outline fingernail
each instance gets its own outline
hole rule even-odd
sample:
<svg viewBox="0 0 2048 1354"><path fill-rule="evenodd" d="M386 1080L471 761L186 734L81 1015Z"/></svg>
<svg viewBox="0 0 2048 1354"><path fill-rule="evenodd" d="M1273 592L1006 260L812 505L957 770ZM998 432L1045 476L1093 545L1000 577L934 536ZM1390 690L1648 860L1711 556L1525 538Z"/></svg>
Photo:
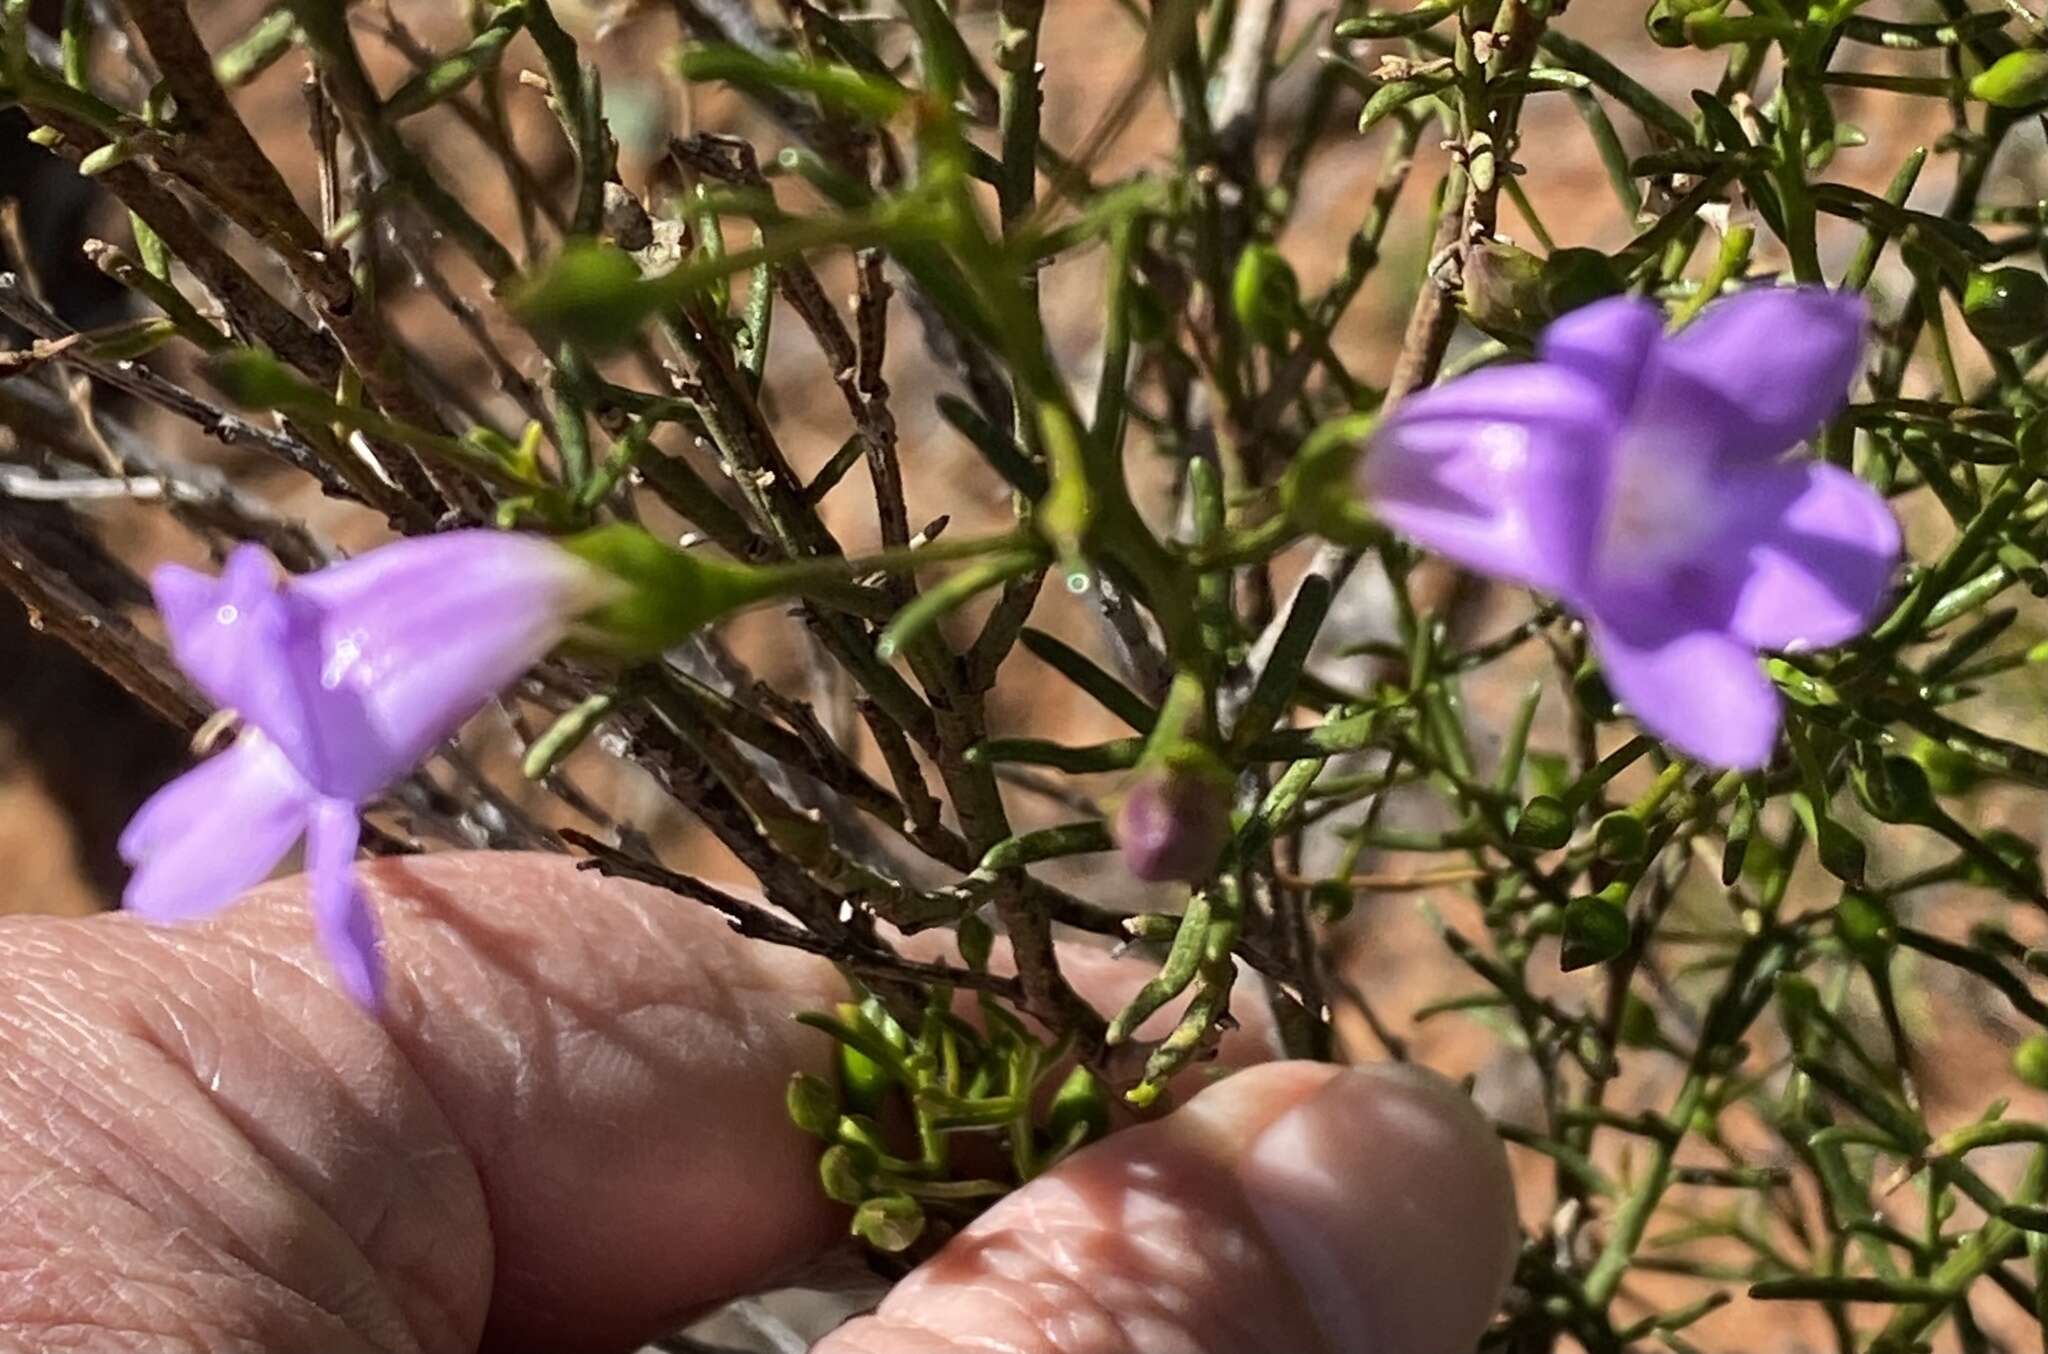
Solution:
<svg viewBox="0 0 2048 1354"><path fill-rule="evenodd" d="M1490 1127L1459 1088L1431 1073L1399 1065L1341 1070L1258 1130L1240 1157L1237 1178L1256 1219L1297 1279L1331 1351L1383 1354L1456 1354L1469 1349L1494 1314L1511 1270L1516 1241L1513 1191L1504 1151Z"/></svg>
<svg viewBox="0 0 2048 1354"><path fill-rule="evenodd" d="M1344 1070L1329 1064L1293 1061L1261 1064L1238 1071L1202 1091L1158 1124L1225 1162L1235 1162L1272 1125L1293 1108L1311 1098Z"/></svg>

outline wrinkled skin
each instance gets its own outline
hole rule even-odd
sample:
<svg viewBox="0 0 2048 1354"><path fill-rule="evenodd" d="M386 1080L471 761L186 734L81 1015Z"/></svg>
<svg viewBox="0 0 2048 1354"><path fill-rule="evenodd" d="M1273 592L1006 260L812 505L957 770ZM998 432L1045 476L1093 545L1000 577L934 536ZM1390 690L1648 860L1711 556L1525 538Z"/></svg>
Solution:
<svg viewBox="0 0 2048 1354"><path fill-rule="evenodd" d="M603 882L555 858L470 855L366 866L394 973L385 1024L372 1023L333 986L311 948L300 881L269 886L213 924L167 931L126 918L0 920L0 1351L428 1353L617 1350L712 1302L775 1283L833 1244L845 1224L814 1186L815 1147L783 1119L782 1088L793 1069L826 1070L826 1042L788 1017L842 995L833 970L807 957L735 940L711 915L639 886ZM1512 1200L1500 1146L1456 1089L1423 1074L1270 1063L1226 1078L1166 1118L1118 1134L1004 1201L864 1318L821 1345L828 1354L1362 1352L1450 1354L1468 1347L1498 1302L1512 1250ZM1084 981L1104 996L1142 976L1086 958Z"/></svg>

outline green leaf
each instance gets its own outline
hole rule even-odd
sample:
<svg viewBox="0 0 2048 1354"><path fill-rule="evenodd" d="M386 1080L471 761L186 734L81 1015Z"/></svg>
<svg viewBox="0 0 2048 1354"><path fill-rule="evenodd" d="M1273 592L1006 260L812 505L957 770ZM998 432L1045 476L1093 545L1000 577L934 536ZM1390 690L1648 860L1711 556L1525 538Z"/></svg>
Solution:
<svg viewBox="0 0 2048 1354"><path fill-rule="evenodd" d="M522 772L528 780L541 780L574 751L618 704L617 692L606 691L594 694L564 713L543 733L530 744L522 763Z"/></svg>
<svg viewBox="0 0 2048 1354"><path fill-rule="evenodd" d="M1456 14L1463 8L1467 0L1426 0L1411 10L1363 15L1343 20L1334 27L1335 37L1346 40L1412 36L1423 32Z"/></svg>
<svg viewBox="0 0 2048 1354"><path fill-rule="evenodd" d="M384 118L393 122L424 110L458 92L500 61L504 48L526 25L526 5L513 3L497 11L463 49L431 65L402 84L384 104Z"/></svg>
<svg viewBox="0 0 2048 1354"><path fill-rule="evenodd" d="M1361 134L1368 131L1382 120L1417 100L1432 96L1447 89L1453 82L1453 75L1448 71L1426 76L1389 82L1378 88L1368 100L1359 118L1358 130Z"/></svg>
<svg viewBox="0 0 2048 1354"><path fill-rule="evenodd" d="M884 122L907 107L914 95L899 84L841 65L766 59L738 47L719 45L692 49L677 56L677 70L686 81L721 81L755 94L778 91L811 94L828 108L853 113L870 122Z"/></svg>
<svg viewBox="0 0 2048 1354"><path fill-rule="evenodd" d="M1657 1048L1662 1044L1656 1012L1648 1003L1631 991L1626 994L1617 1032L1618 1039L1625 1047L1642 1048Z"/></svg>

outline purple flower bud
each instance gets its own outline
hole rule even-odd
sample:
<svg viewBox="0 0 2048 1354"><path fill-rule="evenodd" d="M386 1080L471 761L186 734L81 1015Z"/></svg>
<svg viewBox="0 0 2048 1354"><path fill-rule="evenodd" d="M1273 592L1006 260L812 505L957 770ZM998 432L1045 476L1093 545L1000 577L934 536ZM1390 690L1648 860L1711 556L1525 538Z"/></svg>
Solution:
<svg viewBox="0 0 2048 1354"><path fill-rule="evenodd" d="M1163 766L1141 772L1116 811L1113 830L1124 864L1132 876L1150 882L1177 880L1199 884L1212 874L1231 827L1228 784L1221 777L1207 769Z"/></svg>
<svg viewBox="0 0 2048 1354"><path fill-rule="evenodd" d="M485 529L404 540L308 575L290 578L259 546L238 546L217 578L173 565L158 569L151 581L177 663L214 702L237 712L246 727L235 746L162 789L143 806L120 838L121 855L134 868L123 906L155 921L206 917L264 878L304 836L316 932L351 995L374 1008L380 983L374 926L352 874L360 805L407 772L561 640L580 616L618 595L618 582L543 538Z"/></svg>
<svg viewBox="0 0 2048 1354"><path fill-rule="evenodd" d="M1473 569L1553 593L1585 622L1611 688L1645 727L1697 761L1748 769L1770 761L1781 720L1777 693L1757 662L1758 651L1837 645L1864 630L1885 599L1900 552L1900 531L1882 496L1844 469L1783 456L1840 408L1860 365L1867 314L1861 297L1802 287L1757 289L1711 305L1678 336L1665 336L1662 311L1642 299L1617 296L1569 313L1545 331L1536 362L1487 368L1405 400L1383 421L1359 467L1359 487L1383 523Z"/></svg>

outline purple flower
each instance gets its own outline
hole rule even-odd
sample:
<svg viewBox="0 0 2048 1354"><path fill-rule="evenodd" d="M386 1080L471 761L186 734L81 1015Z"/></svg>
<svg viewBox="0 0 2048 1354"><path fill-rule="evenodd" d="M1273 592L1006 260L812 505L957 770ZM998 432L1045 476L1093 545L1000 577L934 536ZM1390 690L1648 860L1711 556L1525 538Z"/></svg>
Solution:
<svg viewBox="0 0 2048 1354"><path fill-rule="evenodd" d="M1741 769L1769 761L1780 724L1779 699L1756 654L1837 644L1865 629L1885 597L1900 550L1899 529L1881 496L1843 469L1783 456L1842 406L1859 365L1867 313L1860 297L1812 288L1758 289L1709 306L1687 330L1666 338L1660 308L1636 298L1610 298L1563 316L1543 334L1538 362L1486 369L1405 400L1378 428L1359 469L1360 486L1385 524L1471 568L1554 594L1584 621L1612 689L1647 729L1701 762Z"/></svg>
<svg viewBox="0 0 2048 1354"><path fill-rule="evenodd" d="M614 597L618 585L600 571L542 538L488 530L468 530L402 541L302 577L288 577L261 547L238 546L217 578L174 565L157 569L151 581L176 661L211 700L238 713L246 728L233 746L162 789L143 806L121 836L120 851L133 870L124 907L154 921L180 921L209 915L267 876L303 836L316 932L349 994L374 1009L382 986L375 926L353 876L361 804L408 771L565 636L577 617Z"/></svg>

